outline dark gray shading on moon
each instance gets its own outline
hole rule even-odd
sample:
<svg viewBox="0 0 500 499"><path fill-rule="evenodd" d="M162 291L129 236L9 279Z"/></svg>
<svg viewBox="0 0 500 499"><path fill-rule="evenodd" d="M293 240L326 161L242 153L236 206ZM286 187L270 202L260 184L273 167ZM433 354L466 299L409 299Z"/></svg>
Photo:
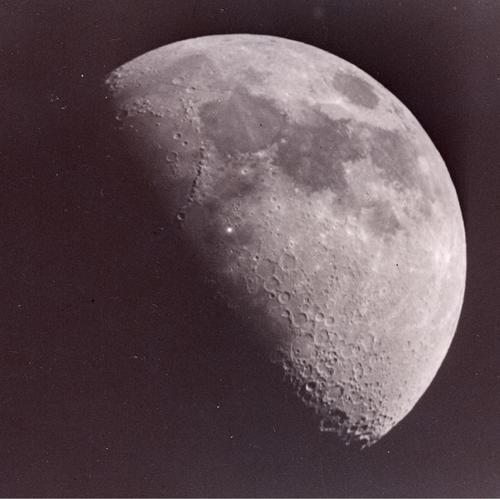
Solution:
<svg viewBox="0 0 500 499"><path fill-rule="evenodd" d="M275 142L284 124L284 119L267 99L260 97L253 97L244 87L239 87L231 91L229 98L223 102L208 102L200 107L199 115L203 126L203 130L206 135L213 143L221 155L253 153L267 148Z"/></svg>
<svg viewBox="0 0 500 499"><path fill-rule="evenodd" d="M247 340L257 342L282 371L304 403L313 408L323 430L337 433L343 440L375 443L408 413L432 381L450 345L461 310L465 279L465 235L457 196L443 160L413 115L388 91L362 71L340 58L304 44L279 38L253 35L220 35L183 41L152 51L115 70L107 80L109 95L125 143L140 162L151 186L163 200L165 213L174 231L196 251L208 274L218 283L228 305L243 316L252 318Z"/></svg>
<svg viewBox="0 0 500 499"><path fill-rule="evenodd" d="M329 189L336 192L341 196L349 189L344 173L343 164L347 161L354 161L361 158L361 151L356 139L350 135L348 120L332 120L317 112L312 120L305 125L291 124L284 129L276 156L276 163L298 184L305 190L313 192Z"/></svg>
<svg viewBox="0 0 500 499"><path fill-rule="evenodd" d="M377 106L379 100L371 84L364 79L348 73L340 72L335 75L334 82L334 86L338 91L344 95L354 104L373 109Z"/></svg>

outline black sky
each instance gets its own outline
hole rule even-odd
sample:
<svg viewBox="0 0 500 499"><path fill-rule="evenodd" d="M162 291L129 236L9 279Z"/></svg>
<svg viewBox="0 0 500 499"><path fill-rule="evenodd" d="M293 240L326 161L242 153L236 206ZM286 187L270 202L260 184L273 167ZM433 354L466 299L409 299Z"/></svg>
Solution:
<svg viewBox="0 0 500 499"><path fill-rule="evenodd" d="M130 1L4 0L0 3L0 174L0 496L18 496L472 496L500 496L500 39L500 3L495 1L235 0ZM182 39L201 35L242 32L283 36L321 47L361 67L393 92L418 118L445 159L458 193L466 223L468 254L466 301L455 340L435 380L411 413L378 444L362 452L340 446L331 437L317 433L307 410L281 386L280 375L249 348L239 334L245 326L200 284L199 272L184 250L168 243L160 207L104 126L100 86L107 72L146 51Z"/></svg>

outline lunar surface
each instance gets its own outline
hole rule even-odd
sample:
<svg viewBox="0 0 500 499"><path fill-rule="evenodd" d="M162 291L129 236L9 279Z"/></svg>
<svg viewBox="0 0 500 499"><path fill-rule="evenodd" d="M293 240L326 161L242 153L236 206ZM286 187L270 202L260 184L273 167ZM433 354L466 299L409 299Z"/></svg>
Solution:
<svg viewBox="0 0 500 499"><path fill-rule="evenodd" d="M151 51L116 69L106 81L116 120L128 148L142 164L147 180L164 202L164 213L173 237L182 237L196 252L204 269L217 283L229 306L248 322L248 339L258 341L271 360L282 366L284 375L305 403L314 409L320 429L336 433L344 441L370 445L382 437L412 409L433 379L448 350L458 322L464 294L466 261L464 228L456 192L441 156L413 115L389 91L357 67L325 51L295 41L260 35L219 35L186 40Z"/></svg>

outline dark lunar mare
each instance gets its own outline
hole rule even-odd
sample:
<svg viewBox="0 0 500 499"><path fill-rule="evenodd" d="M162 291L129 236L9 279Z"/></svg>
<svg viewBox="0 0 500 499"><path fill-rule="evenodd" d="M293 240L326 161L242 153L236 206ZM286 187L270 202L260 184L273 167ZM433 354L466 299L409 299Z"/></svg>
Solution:
<svg viewBox="0 0 500 499"><path fill-rule="evenodd" d="M234 167L234 173L229 167L221 189L225 200L235 197L251 196L260 188L257 177L242 177L237 170L242 167L252 168L252 163L261 161L253 155L259 151L268 150L275 164L300 188L309 194L329 189L337 195L338 203L331 208L336 217L345 210L357 217L363 208L370 210L366 221L373 233L385 237L395 235L402 227L389 202L385 201L363 201L355 198L345 176L345 163L367 159L380 177L390 186L399 191L404 190L411 195L420 190L422 195L421 212L430 216L429 206L433 199L429 188L418 169L416 149L401 133L346 119L333 119L316 107L308 109L307 121L300 123L294 121L271 99L254 95L239 85L232 91L227 99L207 102L201 106L199 114L202 122L202 135L207 137L218 152L220 162ZM356 87L359 93L362 85L358 83ZM270 151L274 145L277 151Z"/></svg>
<svg viewBox="0 0 500 499"><path fill-rule="evenodd" d="M379 99L374 90L372 85L367 81L347 72L338 72L333 79L333 85L335 89L348 98L351 103L370 109L375 109L379 103Z"/></svg>

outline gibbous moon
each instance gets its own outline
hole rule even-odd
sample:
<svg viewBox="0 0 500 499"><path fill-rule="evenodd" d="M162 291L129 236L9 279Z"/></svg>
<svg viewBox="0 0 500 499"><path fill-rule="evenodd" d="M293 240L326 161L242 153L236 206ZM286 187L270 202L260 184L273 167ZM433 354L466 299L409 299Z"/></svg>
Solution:
<svg viewBox="0 0 500 499"><path fill-rule="evenodd" d="M117 122L127 146L142 164L151 185L163 200L166 219L170 221L173 237L181 237L193 247L207 273L216 280L230 307L249 320L248 340L260 342L272 362L278 362L297 393L316 412L320 429L337 433L342 440L369 445L381 438L411 410L433 379L448 350L458 322L464 294L466 263L464 226L456 193L443 159L416 119L394 95L357 67L325 51L295 41L260 35L216 35L182 41L151 51L116 69L106 81Z"/></svg>

